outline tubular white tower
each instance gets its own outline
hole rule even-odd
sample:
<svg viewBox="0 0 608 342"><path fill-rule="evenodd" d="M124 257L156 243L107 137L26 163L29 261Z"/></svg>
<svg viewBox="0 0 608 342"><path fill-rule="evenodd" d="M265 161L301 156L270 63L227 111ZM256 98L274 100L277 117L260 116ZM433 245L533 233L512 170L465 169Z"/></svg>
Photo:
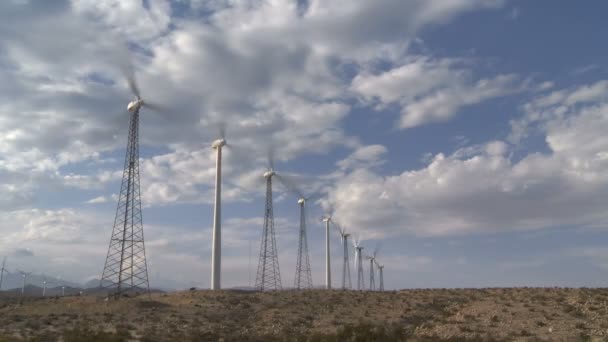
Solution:
<svg viewBox="0 0 608 342"><path fill-rule="evenodd" d="M23 281L21 292L21 295L24 296L25 287L26 283L27 275L26 273L22 273Z"/></svg>
<svg viewBox="0 0 608 342"><path fill-rule="evenodd" d="M370 283L369 287L370 291L374 291L375 289L374 269L374 260L376 260L372 257L369 257L370 263Z"/></svg>
<svg viewBox="0 0 608 342"><path fill-rule="evenodd" d="M378 265L379 273L379 291L384 291L383 273L384 265Z"/></svg>
<svg viewBox="0 0 608 342"><path fill-rule="evenodd" d="M355 242L355 263L356 263L355 267L357 271L357 290L364 290L365 286L364 281L363 264L362 259L362 253L363 247L358 245L358 241L356 244Z"/></svg>
<svg viewBox="0 0 608 342"><path fill-rule="evenodd" d="M331 289L331 273L330 252L330 225L331 217L327 217L322 220L326 223L326 287L327 289Z"/></svg>
<svg viewBox="0 0 608 342"><path fill-rule="evenodd" d="M212 147L217 150L216 159L216 174L215 193L214 216L213 226L212 249L211 280L211 290L217 290L221 289L221 170L222 148L226 143L224 139L219 139L213 142Z"/></svg>
<svg viewBox="0 0 608 342"><path fill-rule="evenodd" d="M43 282L43 289L42 296L45 297L46 295L46 288L47 282L45 279Z"/></svg>

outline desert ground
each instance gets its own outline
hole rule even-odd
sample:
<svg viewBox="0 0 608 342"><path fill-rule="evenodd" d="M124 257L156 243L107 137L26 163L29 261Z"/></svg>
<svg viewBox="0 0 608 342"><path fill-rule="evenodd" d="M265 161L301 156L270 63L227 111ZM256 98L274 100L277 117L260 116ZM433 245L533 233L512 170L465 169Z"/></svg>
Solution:
<svg viewBox="0 0 608 342"><path fill-rule="evenodd" d="M229 291L191 291L163 293L111 300L96 296L40 297L0 297L0 341L278 341L608 341L608 289L524 288L493 288L489 289L429 289L374 292L327 290L261 292Z"/></svg>

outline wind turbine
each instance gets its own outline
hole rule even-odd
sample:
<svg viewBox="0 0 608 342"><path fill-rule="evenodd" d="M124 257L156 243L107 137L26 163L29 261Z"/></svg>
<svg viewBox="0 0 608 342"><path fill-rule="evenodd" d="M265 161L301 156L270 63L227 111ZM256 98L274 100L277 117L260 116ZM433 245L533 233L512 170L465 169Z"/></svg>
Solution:
<svg viewBox="0 0 608 342"><path fill-rule="evenodd" d="M270 290L278 290L282 289L279 265L274 226L273 204L272 191L272 179L275 174L272 153L270 153L268 158L269 166L268 170L262 175L266 180L266 196L264 222L258 267L256 278L256 288L261 291Z"/></svg>
<svg viewBox="0 0 608 342"><path fill-rule="evenodd" d="M302 289L313 289L312 277L309 258L307 235L306 222L307 203L311 198L317 196L306 197L293 180L290 180L288 176L283 174L275 174L275 177L286 187L288 191L295 195L298 199L298 203L300 210L300 219L299 240L296 265L296 269L294 283L294 287L299 290Z"/></svg>
<svg viewBox="0 0 608 342"><path fill-rule="evenodd" d="M357 290L364 290L365 286L364 281L363 264L362 259L362 251L365 247L361 246L361 240L357 239L353 241L353 245L355 249L355 267L357 271Z"/></svg>
<svg viewBox="0 0 608 342"><path fill-rule="evenodd" d="M18 270L19 274L20 272L23 278L23 282L21 291L21 295L24 296L25 292L26 281L28 276L32 273L31 272L27 272L21 271Z"/></svg>
<svg viewBox="0 0 608 342"><path fill-rule="evenodd" d="M327 289L331 289L331 273L330 252L330 232L329 234L330 228L331 216L326 216L328 217L323 218L323 222L325 222L326 226L326 287Z"/></svg>
<svg viewBox="0 0 608 342"><path fill-rule="evenodd" d="M222 147L226 145L225 134L225 130L220 127L220 138L216 140L212 144L212 148L216 149L216 171L215 194L214 213L212 245L211 282L211 290L217 290L221 289L221 171L222 151Z"/></svg>
<svg viewBox="0 0 608 342"><path fill-rule="evenodd" d="M3 278L4 273L6 269L5 267L6 265L6 257L3 258L2 266L0 270L0 290L2 290Z"/></svg>
<svg viewBox="0 0 608 342"><path fill-rule="evenodd" d="M298 203L300 207L300 219L299 240L295 279L294 284L297 289L310 289L313 287L311 270L310 265L308 247L306 225L306 204L308 199L303 196L299 198Z"/></svg>
<svg viewBox="0 0 608 342"><path fill-rule="evenodd" d="M379 286L378 290L380 291L384 291L383 273L384 265L380 265L376 260L375 262L379 272Z"/></svg>
<svg viewBox="0 0 608 342"><path fill-rule="evenodd" d="M370 291L374 291L375 289L375 283L374 274L375 276L374 268L374 264L376 260L377 254L379 251L379 247L376 247L372 255L366 256L366 259L370 260L370 283L369 287Z"/></svg>
<svg viewBox="0 0 608 342"><path fill-rule="evenodd" d="M47 282L46 278L44 278L43 283L43 287L42 296L45 297L46 295L46 290Z"/></svg>
<svg viewBox="0 0 608 342"><path fill-rule="evenodd" d="M342 282L342 289L344 290L352 288L349 259L348 243L348 239L350 236L342 226L338 225L334 220L334 224L338 231L340 235L343 248L343 259Z"/></svg>
<svg viewBox="0 0 608 342"><path fill-rule="evenodd" d="M141 208L139 166L139 117L140 111L143 107L159 111L164 111L160 107L142 99L132 66L129 62L123 70L134 99L126 106L129 113L129 130L123 175L115 219L106 259L100 282L100 288L114 288L116 297L127 291L136 291L143 288L149 293L149 282L145 250L143 226Z"/></svg>

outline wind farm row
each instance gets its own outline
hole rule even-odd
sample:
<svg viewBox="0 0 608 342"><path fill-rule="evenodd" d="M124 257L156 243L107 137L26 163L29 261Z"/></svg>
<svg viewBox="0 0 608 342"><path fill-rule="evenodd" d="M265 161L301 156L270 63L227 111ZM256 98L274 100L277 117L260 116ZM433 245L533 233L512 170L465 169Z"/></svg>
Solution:
<svg viewBox="0 0 608 342"><path fill-rule="evenodd" d="M136 78L133 65L129 61L121 68L134 99L126 105L129 117L127 146L117 208L105 263L100 279L99 287L105 291L118 297L126 293L150 292L142 216L139 157L140 113L144 108L164 113L168 111L165 107L148 101L142 97ZM274 291L291 287L283 285L279 264L279 256L275 231L273 201L273 180L277 180L296 198L300 213L297 256L293 288L300 290L313 288L312 275L308 245L307 220L307 211L310 203L314 203L322 197L318 195L306 196L294 182L275 170L272 153L269 153L267 170L260 176L265 179L266 187L264 214L255 287L258 291ZM356 290L384 290L383 274L384 266L378 262L378 248L368 255L363 254L364 249L360 239L352 239L348 230L340 225L331 212L325 214L322 220L325 226L325 288L332 289L331 250L331 231L335 230L339 234L343 253L341 289L353 289L350 271L350 242L354 249L354 267L356 271ZM222 152L224 148L236 149L226 140L226 124L218 124L219 137L211 145L216 154L215 197L211 246L211 290L221 290L222 256ZM369 282L366 288L364 276L364 260L369 260ZM18 271L23 278L22 295L26 286L29 273ZM4 262L0 277L0 289L2 289L2 278L6 272ZM46 291L46 279L43 285L43 296ZM376 288L376 273L378 273L379 284Z"/></svg>
<svg viewBox="0 0 608 342"><path fill-rule="evenodd" d="M151 104L142 98L135 76L134 68L130 65L123 69L130 89L135 99L126 106L130 116L128 140L122 182L114 225L104 269L102 275L100 285L118 295L124 292L149 290L148 272L145 252L140 193L139 166L139 118L141 109L162 110L162 106ZM266 182L266 190L264 215L255 288L260 291L279 290L283 289L279 265L279 257L275 234L273 204L273 179L276 179L297 196L300 213L299 239L295 274L293 287L297 289L309 289L313 287L309 256L306 223L306 214L307 206L311 198L306 197L297 187L275 170L272 156L269 156L268 170L262 175ZM219 125L219 138L211 144L216 153L215 198L213 220L211 271L211 290L221 290L222 224L222 148L231 147L226 138L225 125ZM325 227L326 255L325 288L332 289L330 231L333 226L340 234L343 250L342 289L351 289L349 257L349 233L328 214L324 217ZM379 290L383 290L383 266L377 260L378 248L372 254L364 256L369 262L369 290L375 290L375 268L379 273ZM357 272L357 290L365 289L363 274L363 247L359 240L354 240L355 256L355 268Z"/></svg>

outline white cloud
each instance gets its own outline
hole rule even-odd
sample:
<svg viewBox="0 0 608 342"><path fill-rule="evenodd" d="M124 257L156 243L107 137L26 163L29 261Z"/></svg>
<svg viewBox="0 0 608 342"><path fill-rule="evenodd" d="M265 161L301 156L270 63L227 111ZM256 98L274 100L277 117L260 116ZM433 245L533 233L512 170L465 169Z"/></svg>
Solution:
<svg viewBox="0 0 608 342"><path fill-rule="evenodd" d="M455 116L462 107L479 103L489 99L511 94L525 89L522 83L516 75L500 75L493 78L481 79L475 82L471 80L472 72L461 65L463 61L448 59L432 59L425 57L407 59L402 65L378 74L368 73L360 74L353 79L351 89L362 96L367 103L377 103L377 108L382 108L391 104L397 104L402 108L399 128L410 128L430 123L446 121Z"/></svg>
<svg viewBox="0 0 608 342"><path fill-rule="evenodd" d="M260 176L269 142L275 146L277 161L288 161L307 154L323 154L337 147L356 150L344 167L380 164L384 153L381 147L362 147L356 138L343 131L342 124L352 105L350 77L344 69L351 66L356 74L381 60L402 61L410 41L421 28L444 23L466 11L500 6L501 1L484 0L416 1L383 0L372 3L364 0L331 2L311 1L301 9L292 1L197 1L204 11L215 10L204 17L176 17L168 1L59 0L55 1L0 2L0 79L0 164L2 227L12 227L0 237L0 246L4 251L16 243L37 252L30 268L48 267L48 260L69 261L64 256L67 244L73 259L82 261L71 270L78 277L97 276L106 251L113 213L90 212L92 207L47 210L33 208L35 195L58 191L85 192L119 186L128 120L125 110L130 95L118 68L124 56L122 42L129 41L143 95L170 108L170 113L142 112L140 138L145 151L154 151L152 155L141 154L142 200L147 205L193 202L209 203L215 159L207 143L217 137L217 122L224 121L228 127L228 140L234 149L226 149L225 172L230 176L224 191L225 200L247 200L253 190L263 185ZM160 232L164 227L145 224L152 262L166 270L176 265L168 259L180 260L180 273L185 280L203 262L197 252L208 236L188 234L197 244L181 241L174 230L169 237ZM175 252L166 259L157 256L158 250L174 248L169 242L175 240L181 252ZM116 195L93 198L87 202L117 201ZM292 229L288 222L276 220L279 231ZM336 178L333 174L319 183ZM236 236L233 244L243 244ZM235 256L232 263L243 261Z"/></svg>
<svg viewBox="0 0 608 342"><path fill-rule="evenodd" d="M346 158L336 163L341 169L346 169L358 167L369 167L381 165L384 162L383 158L386 154L387 150L385 146L375 144L377 145L371 145L363 146L358 148L350 155Z"/></svg>
<svg viewBox="0 0 608 342"><path fill-rule="evenodd" d="M0 76L6 80L0 87L0 168L19 172L38 171L61 178L66 185L85 189L96 188L105 183L90 174L63 174L62 169L81 162L102 161L101 155L125 148L127 117L123 111L129 94L117 67L124 58L120 41L136 43L134 59L143 95L170 108L172 113L142 112L140 140L146 145L168 147L197 166L199 156L187 157L177 149L200 149L199 142L217 137L217 121L228 122L228 139L236 146L246 146L248 155L259 164L268 148L259 141L272 141L277 148L277 159L288 160L308 153L324 153L337 146L358 147L357 141L342 131L341 122L350 111L349 84L340 67L353 61L364 67L380 58L401 58L410 35L426 25L444 23L460 13L476 9L500 7L501 1L409 1L383 0L372 5L367 0L330 3L310 1L304 10L295 3L280 1L219 1L191 2L192 7L216 10L202 20L176 17L167 0L143 2L65 0L48 3L30 2L18 6L11 2L0 5L0 31L6 48L0 55ZM146 198L151 203L196 201L210 184L208 162L198 171L190 170L191 181L203 187L188 187L171 181L163 182L154 173L163 171L167 179L186 178L183 169L177 176L170 173L183 167L167 167L162 160L151 160L142 166L153 175ZM368 22L367 29L359 25L362 17Z"/></svg>
<svg viewBox="0 0 608 342"><path fill-rule="evenodd" d="M528 109L521 122L526 123L526 128L535 125L544 136L550 153L531 153L519 160L514 160L511 154L513 148L501 141L490 142L479 146L464 147L450 155L436 154L426 167L392 176L381 176L366 169L356 169L338 180L335 188L330 193L330 200L342 222L370 238L378 238L388 235L408 233L423 235L446 235L467 233L535 229L567 225L592 226L608 222L602 199L608 194L608 142L604 133L608 128L608 102L589 102L596 86L583 86L576 89L557 92L532 101L535 110ZM552 100L558 93L560 101Z"/></svg>
<svg viewBox="0 0 608 342"><path fill-rule="evenodd" d="M108 202L108 199L104 196L100 196L93 198L87 201L86 203L91 204L95 204L104 203Z"/></svg>

